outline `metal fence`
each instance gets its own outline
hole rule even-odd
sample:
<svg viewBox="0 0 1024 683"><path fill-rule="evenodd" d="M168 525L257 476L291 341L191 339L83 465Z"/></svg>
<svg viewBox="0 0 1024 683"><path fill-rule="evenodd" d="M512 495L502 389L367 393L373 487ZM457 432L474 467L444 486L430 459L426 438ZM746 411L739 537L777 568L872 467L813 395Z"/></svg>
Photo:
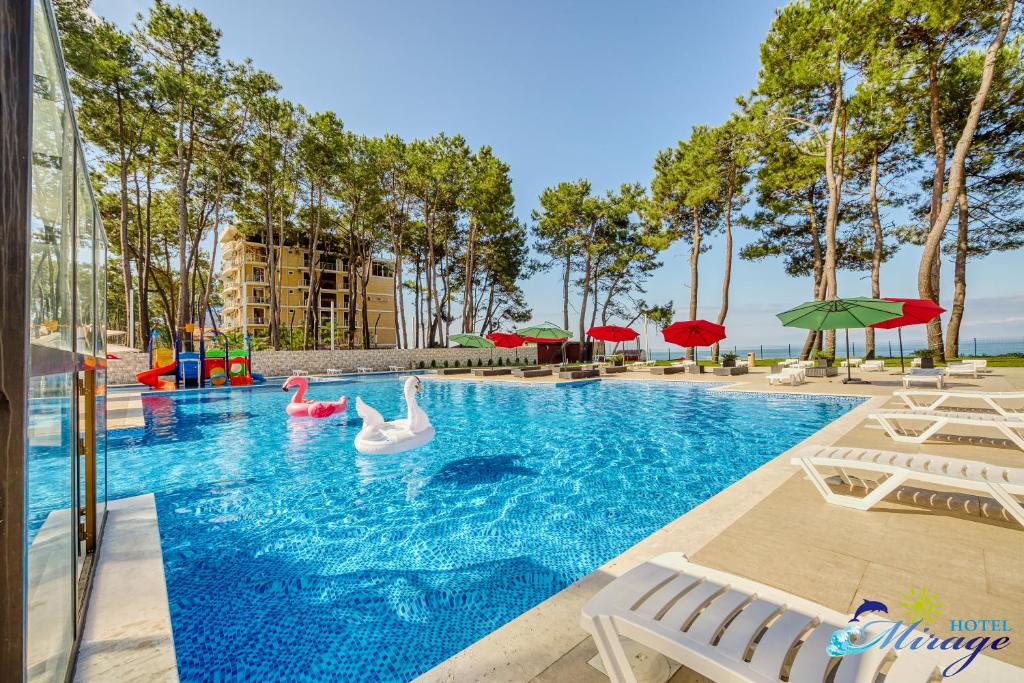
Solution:
<svg viewBox="0 0 1024 683"><path fill-rule="evenodd" d="M1024 355L1024 337L988 338L961 336L960 341L960 356L994 356L1015 353ZM730 345L726 342L721 345L722 352L732 352L743 358L748 352L754 352L758 358L796 358L802 349L802 344L744 345ZM898 340L894 334L890 340L888 333L883 340L880 334L876 333L876 355L882 357L899 357ZM684 351L680 348L673 347L667 348L651 349L651 358L658 360L664 360L680 357ZM923 339L903 339L904 356L911 356L914 350L928 348L927 340ZM864 351L864 342L862 336L855 342L851 333L850 348L850 357L856 357ZM698 358L710 356L709 349L698 349ZM842 338L837 338L840 356L844 352Z"/></svg>

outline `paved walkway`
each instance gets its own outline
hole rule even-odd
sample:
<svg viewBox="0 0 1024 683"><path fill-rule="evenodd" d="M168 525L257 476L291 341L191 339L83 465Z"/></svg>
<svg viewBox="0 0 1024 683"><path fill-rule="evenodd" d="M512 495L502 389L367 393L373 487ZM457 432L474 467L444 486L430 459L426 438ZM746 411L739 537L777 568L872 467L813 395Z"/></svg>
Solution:
<svg viewBox="0 0 1024 683"><path fill-rule="evenodd" d="M932 509L887 503L868 513L827 505L798 468L789 464L787 451L579 581L420 677L425 681L564 681L605 683L608 679L588 663L597 653L592 641L578 625L580 607L599 589L635 565L670 549L687 553L694 561L773 585L842 612L851 612L865 597L897 606L906 592L925 588L944 604L934 630L947 633L950 618L1005 618L1018 630L1024 622L1024 529L1012 524ZM934 441L922 446L894 443L866 415L879 407L902 405L890 396L900 385L896 374L868 373L871 384L843 384L836 379L814 379L798 387L771 387L772 391L867 395L873 398L809 438L806 443L832 444L940 454L1024 467L1024 454L1016 449ZM1024 368L996 368L984 379L956 378L953 389L997 391L1024 390ZM767 390L766 368L757 368L727 390ZM1014 665L1024 665L1023 639L994 654ZM654 378L667 381L718 381L722 379L688 374ZM670 679L674 683L705 680L682 668ZM651 374L638 372L617 376L613 381L651 381ZM474 378L455 376L443 379L463 381Z"/></svg>

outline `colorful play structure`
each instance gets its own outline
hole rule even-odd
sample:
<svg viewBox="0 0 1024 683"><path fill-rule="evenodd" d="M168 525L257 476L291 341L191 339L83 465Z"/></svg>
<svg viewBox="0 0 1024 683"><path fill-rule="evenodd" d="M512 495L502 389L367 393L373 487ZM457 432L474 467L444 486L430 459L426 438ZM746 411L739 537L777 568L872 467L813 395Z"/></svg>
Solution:
<svg viewBox="0 0 1024 683"><path fill-rule="evenodd" d="M161 333L155 329L151 332L149 342L149 361L150 369L136 374L136 379L141 383L161 391L183 388L196 388L226 386L245 386L265 382L265 377L252 371L251 335L245 336L245 349L230 349L226 334L215 332L210 333L210 349L207 348L207 334L201 333L196 352L192 325L187 325L184 334L178 336L172 347L161 346ZM162 379L173 374L173 380Z"/></svg>

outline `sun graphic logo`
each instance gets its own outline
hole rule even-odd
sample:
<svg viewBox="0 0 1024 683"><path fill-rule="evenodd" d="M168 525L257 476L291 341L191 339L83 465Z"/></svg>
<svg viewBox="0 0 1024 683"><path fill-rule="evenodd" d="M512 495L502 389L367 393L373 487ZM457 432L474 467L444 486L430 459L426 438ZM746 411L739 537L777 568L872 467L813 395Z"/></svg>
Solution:
<svg viewBox="0 0 1024 683"><path fill-rule="evenodd" d="M910 622L915 622L919 621L930 624L934 622L941 614L941 608L945 605L938 600L938 595L924 587L918 589L913 588L901 596L902 600L899 604L904 610L903 617Z"/></svg>

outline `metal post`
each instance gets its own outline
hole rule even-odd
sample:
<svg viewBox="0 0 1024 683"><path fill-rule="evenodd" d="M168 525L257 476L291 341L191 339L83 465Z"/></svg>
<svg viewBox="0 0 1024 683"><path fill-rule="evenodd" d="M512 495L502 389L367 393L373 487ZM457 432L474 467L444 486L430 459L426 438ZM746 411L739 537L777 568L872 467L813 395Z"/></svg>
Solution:
<svg viewBox="0 0 1024 683"><path fill-rule="evenodd" d="M792 358L791 343L787 345L787 358Z"/></svg>
<svg viewBox="0 0 1024 683"><path fill-rule="evenodd" d="M977 339L975 336L973 339L974 353L973 355L977 356L978 355L977 344Z"/></svg>
<svg viewBox="0 0 1024 683"><path fill-rule="evenodd" d="M0 389L4 406L0 413L0 468L3 472L0 482L0 582L5 588L0 595L0 679L20 682L25 676L25 521L30 339L31 316L29 302L32 147L31 140L33 69L32 48L34 3L27 0L0 2L0 113L0 175L3 187L0 197L0 309Z"/></svg>

